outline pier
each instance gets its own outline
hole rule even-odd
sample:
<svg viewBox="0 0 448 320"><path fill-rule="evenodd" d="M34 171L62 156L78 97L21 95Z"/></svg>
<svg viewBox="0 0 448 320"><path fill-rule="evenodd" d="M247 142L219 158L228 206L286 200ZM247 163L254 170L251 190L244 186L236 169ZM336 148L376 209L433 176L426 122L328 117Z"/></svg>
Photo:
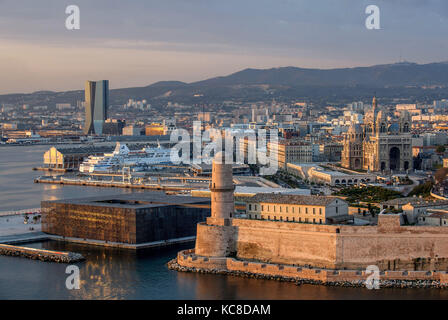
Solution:
<svg viewBox="0 0 448 320"><path fill-rule="evenodd" d="M56 178L52 177L41 177L34 179L34 183L60 184L61 185L75 185L84 186L105 187L124 188L141 189L158 190L175 191L185 191L208 187L208 180L201 178L185 177L173 178L169 180L179 180L180 183L168 183L164 184L160 183L149 183L125 181L101 180L89 180L77 178L70 178L60 177ZM187 184L186 180L197 181L200 183L193 183ZM198 181L204 181L202 183Z"/></svg>
<svg viewBox="0 0 448 320"><path fill-rule="evenodd" d="M0 244L0 255L13 256L17 256L24 257L30 259L50 262L65 263L71 263L80 262L86 259L80 254L71 252L62 252L31 248L17 246L4 244Z"/></svg>

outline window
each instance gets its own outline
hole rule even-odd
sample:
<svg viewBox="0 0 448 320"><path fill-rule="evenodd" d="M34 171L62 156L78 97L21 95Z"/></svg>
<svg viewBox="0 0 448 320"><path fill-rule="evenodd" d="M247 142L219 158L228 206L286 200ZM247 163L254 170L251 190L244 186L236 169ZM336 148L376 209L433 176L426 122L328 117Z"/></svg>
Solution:
<svg viewBox="0 0 448 320"><path fill-rule="evenodd" d="M313 215L315 215L315 208L313 208L312 211L313 211Z"/></svg>
<svg viewBox="0 0 448 320"><path fill-rule="evenodd" d="M322 219L319 219L319 223L322 224Z"/></svg>
<svg viewBox="0 0 448 320"><path fill-rule="evenodd" d="M285 210L286 208L286 213L288 213L288 206L286 206L286 207Z"/></svg>
<svg viewBox="0 0 448 320"><path fill-rule="evenodd" d="M276 206L274 204L274 212L276 212Z"/></svg>
<svg viewBox="0 0 448 320"><path fill-rule="evenodd" d="M299 218L299 222L302 222L302 220L300 216Z"/></svg>
<svg viewBox="0 0 448 320"><path fill-rule="evenodd" d="M308 208L305 208L305 213L308 214Z"/></svg>
<svg viewBox="0 0 448 320"><path fill-rule="evenodd" d="M264 211L264 205L261 205L261 210Z"/></svg>
<svg viewBox="0 0 448 320"><path fill-rule="evenodd" d="M279 206L279 210L281 214L282 211L282 206Z"/></svg>
<svg viewBox="0 0 448 320"><path fill-rule="evenodd" d="M294 207L292 207L292 213L294 213L295 209L294 211Z"/></svg>
<svg viewBox="0 0 448 320"><path fill-rule="evenodd" d="M336 213L338 213L338 207L336 205Z"/></svg>
<svg viewBox="0 0 448 320"><path fill-rule="evenodd" d="M249 204L249 210L252 210L252 206L253 205Z"/></svg>
<svg viewBox="0 0 448 320"><path fill-rule="evenodd" d="M316 222L314 217L313 219L313 223L315 223Z"/></svg>
<svg viewBox="0 0 448 320"><path fill-rule="evenodd" d="M319 208L319 214L322 215L322 208Z"/></svg>
<svg viewBox="0 0 448 320"><path fill-rule="evenodd" d="M299 206L298 211L299 209L299 213L301 213L301 208Z"/></svg>
<svg viewBox="0 0 448 320"><path fill-rule="evenodd" d="M254 205L254 210L257 211L257 205Z"/></svg>

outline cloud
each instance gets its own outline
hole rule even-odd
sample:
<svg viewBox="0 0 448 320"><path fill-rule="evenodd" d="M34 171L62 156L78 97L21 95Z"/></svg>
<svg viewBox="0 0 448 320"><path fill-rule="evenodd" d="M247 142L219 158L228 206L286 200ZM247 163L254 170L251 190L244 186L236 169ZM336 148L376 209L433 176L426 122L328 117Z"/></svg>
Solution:
<svg viewBox="0 0 448 320"><path fill-rule="evenodd" d="M272 67L284 65L293 65L309 67L335 67L394 62L401 56L409 60L419 62L446 60L447 45L445 39L448 32L448 1L440 0L419 1L375 0L381 11L381 31L371 31L364 29L365 8L371 1L359 0L229 0L225 1L209 0L135 0L126 2L115 0L76 0L81 12L81 30L69 31L65 29L65 7L73 1L49 0L0 0L0 69L6 70L15 60L27 68L18 68L16 83L0 79L3 90L29 91L38 85L49 85L44 89L69 88L84 75L104 74L114 78L116 72L122 76L115 83L130 84L167 79L198 80L209 75L225 74L247 67ZM78 76L61 76L65 60L76 68L67 68ZM208 62L190 65L197 59ZM49 80L39 81L33 85L35 78ZM107 66L102 61L107 61L112 64Z"/></svg>

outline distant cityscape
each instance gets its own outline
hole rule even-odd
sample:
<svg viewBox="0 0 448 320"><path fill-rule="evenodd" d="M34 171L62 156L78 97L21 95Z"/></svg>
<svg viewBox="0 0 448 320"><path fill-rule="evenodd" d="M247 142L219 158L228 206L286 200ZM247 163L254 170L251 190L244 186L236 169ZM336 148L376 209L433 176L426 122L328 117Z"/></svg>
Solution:
<svg viewBox="0 0 448 320"><path fill-rule="evenodd" d="M91 264L90 252L93 247L139 250L164 247L188 246L159 265L164 271L212 273L327 286L382 288L447 288L448 228L448 97L426 102L417 99L383 98L377 94L350 102L321 103L306 99L279 100L274 97L257 101L226 100L219 103L185 104L171 100L162 105L153 105L149 96L128 96L123 104L111 104L109 80L85 81L84 99L62 101L53 104L1 103L1 154L39 149L38 161L25 168L35 176L27 180L45 193L50 189L80 188L83 196L78 198L59 196L42 201L39 208L0 212L0 254L63 263ZM83 253L53 251L59 245L69 247L74 244L84 246ZM29 249L29 241L51 244L43 249ZM369 280L369 273L375 274L375 282ZM122 192L108 194L111 188ZM95 190L95 196L87 196L90 190Z"/></svg>

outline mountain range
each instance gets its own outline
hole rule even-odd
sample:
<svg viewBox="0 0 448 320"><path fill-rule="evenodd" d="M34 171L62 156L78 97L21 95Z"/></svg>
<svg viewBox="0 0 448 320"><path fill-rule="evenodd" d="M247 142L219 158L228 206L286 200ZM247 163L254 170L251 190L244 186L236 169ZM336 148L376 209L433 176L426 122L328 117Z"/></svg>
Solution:
<svg viewBox="0 0 448 320"><path fill-rule="evenodd" d="M296 99L303 99L329 101L339 101L359 99L372 96L374 92L386 98L401 97L435 99L448 97L448 62L442 62L423 64L408 62L399 63L349 68L325 69L317 69L293 67L283 67L267 69L247 69L228 75L190 83L175 81L167 81L157 82L148 86L117 89L110 90L110 99L112 104L120 104L126 102L128 98L139 99L146 99L151 103L157 105L164 105L167 101L185 103L217 103L227 100L254 101L273 99L287 100ZM78 100L83 100L83 90L61 92L41 91L29 94L16 94L0 95L0 103L47 103L69 102L74 103Z"/></svg>

